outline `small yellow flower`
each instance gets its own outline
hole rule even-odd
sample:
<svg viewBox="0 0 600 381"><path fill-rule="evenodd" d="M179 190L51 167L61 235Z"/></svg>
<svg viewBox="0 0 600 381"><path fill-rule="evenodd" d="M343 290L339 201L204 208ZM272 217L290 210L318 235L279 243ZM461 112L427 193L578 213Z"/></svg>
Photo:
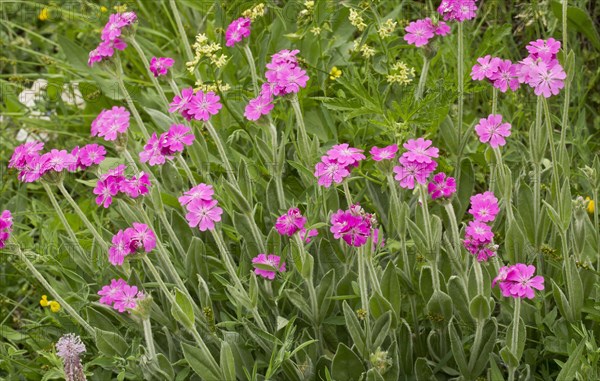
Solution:
<svg viewBox="0 0 600 381"><path fill-rule="evenodd" d="M56 313L56 312L60 311L61 307L59 303L56 301L50 301L49 304L50 307L52 312Z"/></svg>
<svg viewBox="0 0 600 381"><path fill-rule="evenodd" d="M101 12L107 12L108 9L104 6L101 6L100 9Z"/></svg>
<svg viewBox="0 0 600 381"><path fill-rule="evenodd" d="M42 295L42 297L40 301L40 305L43 307L46 307L50 304L49 303L47 299L47 295Z"/></svg>
<svg viewBox="0 0 600 381"><path fill-rule="evenodd" d="M316 36L320 34L321 32L321 28L317 26L314 27L310 29L311 33L312 33Z"/></svg>
<svg viewBox="0 0 600 381"><path fill-rule="evenodd" d="M40 12L38 16L39 20L44 21L48 20L49 16L49 11L47 7L44 7Z"/></svg>
<svg viewBox="0 0 600 381"><path fill-rule="evenodd" d="M123 13L127 11L127 4L122 4L124 5L117 5L112 8L118 13Z"/></svg>
<svg viewBox="0 0 600 381"><path fill-rule="evenodd" d="M593 214L595 210L595 204L594 200L590 199L590 197L586 197L586 201L588 201L587 208L588 213Z"/></svg>
<svg viewBox="0 0 600 381"><path fill-rule="evenodd" d="M335 80L340 77L341 77L342 73L342 71L338 68L335 65L331 70L329 74L330 74L330 78L331 80Z"/></svg>

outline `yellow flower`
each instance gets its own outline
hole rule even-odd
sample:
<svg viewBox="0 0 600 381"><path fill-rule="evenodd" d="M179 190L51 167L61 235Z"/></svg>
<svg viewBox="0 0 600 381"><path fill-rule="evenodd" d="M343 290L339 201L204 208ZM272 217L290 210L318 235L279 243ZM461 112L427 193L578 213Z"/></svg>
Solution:
<svg viewBox="0 0 600 381"><path fill-rule="evenodd" d="M44 21L48 20L49 15L49 11L47 7L46 7L42 9L38 16L39 20Z"/></svg>
<svg viewBox="0 0 600 381"><path fill-rule="evenodd" d="M329 74L330 74L330 78L331 80L335 80L340 77L341 77L342 73L342 71L335 66L333 66Z"/></svg>
<svg viewBox="0 0 600 381"><path fill-rule="evenodd" d="M122 4L124 5L117 5L112 8L118 13L123 13L127 11L127 4Z"/></svg>
<svg viewBox="0 0 600 381"><path fill-rule="evenodd" d="M586 197L586 201L588 201L587 208L588 213L593 214L595 210L595 204L594 200L590 199L590 197Z"/></svg>
<svg viewBox="0 0 600 381"><path fill-rule="evenodd" d="M101 12L107 12L107 8L105 6L101 6L100 9Z"/></svg>
<svg viewBox="0 0 600 381"><path fill-rule="evenodd" d="M47 299L47 295L42 295L42 297L40 301L40 305L43 307L47 307L49 303Z"/></svg>
<svg viewBox="0 0 600 381"><path fill-rule="evenodd" d="M61 307L59 303L56 301L50 301L49 304L50 307L52 312L56 312L60 311Z"/></svg>

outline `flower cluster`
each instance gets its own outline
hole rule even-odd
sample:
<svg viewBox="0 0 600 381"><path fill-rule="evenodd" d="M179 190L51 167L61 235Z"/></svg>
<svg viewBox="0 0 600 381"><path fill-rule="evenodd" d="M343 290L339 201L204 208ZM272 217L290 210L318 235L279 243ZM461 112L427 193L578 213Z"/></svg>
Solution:
<svg viewBox="0 0 600 381"><path fill-rule="evenodd" d="M102 40L98 46L89 53L88 64L90 66L97 62L100 62L113 56L115 49L123 51L128 45L120 38L124 30L128 27L134 24L137 20L137 16L134 11L121 13L111 14L108 21L101 34L101 38Z"/></svg>
<svg viewBox="0 0 600 381"><path fill-rule="evenodd" d="M253 7L248 9L243 12L242 11L242 16L248 18L252 21L264 15L266 11L265 4L263 3L259 3Z"/></svg>
<svg viewBox="0 0 600 381"><path fill-rule="evenodd" d="M544 290L544 278L541 276L533 276L536 270L535 266L518 263L511 266L504 266L499 269L498 276L493 280L492 285L495 286L497 282L504 297L523 298L533 299L535 295L533 289Z"/></svg>
<svg viewBox="0 0 600 381"><path fill-rule="evenodd" d="M86 351L86 347L81 341L80 337L72 333L70 333L62 336L56 344L57 355L63 359L64 365L64 371L66 380L86 381L86 377L80 360L80 355Z"/></svg>
<svg viewBox="0 0 600 381"><path fill-rule="evenodd" d="M397 83L400 85L407 85L412 82L415 76L415 69L412 67L410 67L405 63L401 61L398 61L391 66L391 70L386 77L388 83Z"/></svg>
<svg viewBox="0 0 600 381"><path fill-rule="evenodd" d="M159 136L154 132L148 142L144 147L144 150L139 153L140 161L144 163L148 162L151 166L164 164L166 159L173 160L173 155L178 152L183 152L185 146L189 146L194 142L195 138L190 128L182 124L173 124L168 131L163 133Z"/></svg>
<svg viewBox="0 0 600 381"><path fill-rule="evenodd" d="M471 206L468 212L475 218L469 223L465 230L465 238L463 242L464 246L471 254L476 256L478 261L485 261L496 255L496 247L492 242L494 235L490 226L485 222L492 222L495 218L499 211L498 201L492 192L487 191L483 193L472 196L470 200Z"/></svg>
<svg viewBox="0 0 600 381"><path fill-rule="evenodd" d="M437 10L438 13L443 16L444 20L449 21L456 21L461 22L465 20L470 20L476 17L476 13L477 7L475 3L478 0L443 0Z"/></svg>
<svg viewBox="0 0 600 381"><path fill-rule="evenodd" d="M280 263L281 259L280 256L274 255L260 254L251 260L255 267L254 272L258 275L271 280L275 279L276 272L285 272L286 268L285 263Z"/></svg>
<svg viewBox="0 0 600 381"><path fill-rule="evenodd" d="M283 96L292 93L298 93L300 89L305 87L309 78L305 71L300 67L296 56L300 50L282 50L272 56L271 62L266 65L267 69L265 75L267 82L262 85L260 93L256 98L250 100L245 109L245 117L250 120L258 120L260 116L269 114L273 107L272 103L275 96Z"/></svg>
<svg viewBox="0 0 600 381"><path fill-rule="evenodd" d="M4 210L0 215L0 249L4 248L6 242L11 234L12 230L13 221L11 212L8 210Z"/></svg>
<svg viewBox="0 0 600 381"><path fill-rule="evenodd" d="M77 146L70 153L65 150L52 149L50 152L39 154L44 147L44 143L35 141L28 142L16 147L7 167L14 168L20 171L18 177L20 181L27 182L33 182L39 179L47 173L59 173L64 170L74 172L79 169L85 169L93 165L99 164L104 160L106 152L105 148L96 144L89 144L81 148Z"/></svg>
<svg viewBox="0 0 600 381"><path fill-rule="evenodd" d="M420 184L426 184L429 176L437 167L437 163L434 159L439 157L438 148L434 147L431 140L426 140L422 138L408 140L403 146L406 150L399 159L400 166L395 166L392 170L396 173L395 178L399 183L402 188L409 189L414 189L415 185L415 181Z"/></svg>
<svg viewBox="0 0 600 381"><path fill-rule="evenodd" d="M195 55L193 60L186 63L187 69L191 74L202 58L206 57L210 60L211 64L219 68L223 67L227 62L227 56L223 54L217 54L222 48L220 44L216 43L209 43L207 35L201 33L196 36L196 40L193 46Z"/></svg>
<svg viewBox="0 0 600 381"><path fill-rule="evenodd" d="M506 92L508 88L515 92L523 82L533 88L536 95L542 95L547 98L553 95L557 95L564 86L566 75L556 56L561 47L560 42L552 38L547 40L537 40L529 43L527 47L529 54L526 58L515 64L510 61L488 55L477 59L477 63L472 67L471 76L474 80L481 80L486 79L502 92Z"/></svg>
<svg viewBox="0 0 600 381"><path fill-rule="evenodd" d="M40 302L40 306L45 307L50 307L51 311L55 313L59 311L60 311L61 307L60 303L56 301L52 300L49 301L47 298L47 295L42 295Z"/></svg>
<svg viewBox="0 0 600 381"><path fill-rule="evenodd" d="M349 13L350 11L349 18L350 24L356 27L359 31L364 31L364 30L367 26L362 17L355 9L350 8Z"/></svg>
<svg viewBox="0 0 600 381"><path fill-rule="evenodd" d="M474 129L482 143L489 143L492 148L496 148L500 146L504 146L506 142L505 138L511 135L511 124L507 123L502 123L502 116L499 114L491 114L486 118L482 118Z"/></svg>
<svg viewBox="0 0 600 381"><path fill-rule="evenodd" d="M122 265L126 256L134 254L139 251L142 250L149 254L156 246L156 237L153 231L145 224L134 222L132 227L130 227L124 230L120 230L112 237L112 245L109 249L109 262L114 265Z"/></svg>
<svg viewBox="0 0 600 381"><path fill-rule="evenodd" d="M377 220L375 215L370 213L366 213L358 203L350 206L348 210L339 210L331 216L330 221L332 225L330 229L336 239L343 239L349 245L359 247L365 244L369 237L373 237L374 244L382 241L379 230L377 227Z"/></svg>
<svg viewBox="0 0 600 381"><path fill-rule="evenodd" d="M96 201L97 205L101 205L105 208L109 207L113 201L113 197L120 193L124 193L132 198L136 198L148 194L151 185L148 174L142 171L137 175L127 178L125 174L126 165L120 165L101 175L92 193L97 194Z"/></svg>
<svg viewBox="0 0 600 381"><path fill-rule="evenodd" d="M398 150L398 146L395 144L381 148L376 147L378 146L373 146L369 152L371 154L374 161L391 160L395 158L395 155Z"/></svg>
<svg viewBox="0 0 600 381"><path fill-rule="evenodd" d="M274 227L280 235L292 236L298 232L301 239L308 243L312 237L316 236L318 233L316 229L311 229L308 233L305 226L307 222L307 218L303 216L298 208L290 208L287 213L278 217Z"/></svg>
<svg viewBox="0 0 600 381"><path fill-rule="evenodd" d="M174 59L167 57L152 57L149 68L155 77L164 76L168 73L168 69L172 67L174 63Z"/></svg>
<svg viewBox="0 0 600 381"><path fill-rule="evenodd" d="M105 285L97 294L101 296L99 303L110 306L119 312L122 313L128 310L135 309L139 301L145 299L145 294L140 290L139 292L137 286L129 286L126 281L122 279L117 279L119 280L112 279L110 285Z"/></svg>
<svg viewBox="0 0 600 381"><path fill-rule="evenodd" d="M433 176L432 180L428 184L428 192L432 199L444 198L448 198L452 196L456 191L456 182L455 178L451 177L447 177L445 173L440 172Z"/></svg>
<svg viewBox="0 0 600 381"><path fill-rule="evenodd" d="M241 17L231 22L227 29L225 34L226 44L227 47L231 47L245 38L248 38L250 34L250 30L251 22L250 18L245 17Z"/></svg>
<svg viewBox="0 0 600 381"><path fill-rule="evenodd" d="M180 204L185 207L187 213L185 217L190 227L198 227L200 231L214 230L215 222L220 222L223 211L218 205L218 201L213 198L214 191L212 186L202 183L185 192L179 199Z"/></svg>
<svg viewBox="0 0 600 381"><path fill-rule="evenodd" d="M321 156L321 161L315 165L315 170L314 175L319 178L318 184L327 188L331 186L333 182L337 183L341 183L345 177L349 176L351 167L357 167L360 161L366 158L362 149L351 147L346 143L342 144L334 145L331 149L327 151L327 155Z"/></svg>
<svg viewBox="0 0 600 381"><path fill-rule="evenodd" d="M112 141L116 140L119 133L125 133L128 129L130 125L130 113L123 107L113 106L112 109L103 109L91 124L91 135L102 137L107 141Z"/></svg>
<svg viewBox="0 0 600 381"><path fill-rule="evenodd" d="M423 46L428 44L430 39L432 39L435 35L444 36L450 33L450 28L444 21L438 21L436 25L429 17L411 22L409 24L405 29L406 35L405 33L404 39L409 44L415 45L417 47Z"/></svg>
<svg viewBox="0 0 600 381"><path fill-rule="evenodd" d="M185 119L189 121L193 119L197 120L208 121L212 115L216 115L222 107L220 101L220 97L213 92L204 92L200 90L194 92L194 88L183 88L180 95L175 95L169 109L169 112L179 112Z"/></svg>

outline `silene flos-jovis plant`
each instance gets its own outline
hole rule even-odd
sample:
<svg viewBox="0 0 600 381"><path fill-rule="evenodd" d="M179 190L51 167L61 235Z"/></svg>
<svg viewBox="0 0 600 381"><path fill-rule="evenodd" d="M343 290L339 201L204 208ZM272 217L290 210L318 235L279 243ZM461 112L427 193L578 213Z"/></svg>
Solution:
<svg viewBox="0 0 600 381"><path fill-rule="evenodd" d="M35 302L25 303L34 293L26 293L20 303L43 308L44 324L52 326L53 345L36 347L33 353L43 354L47 378L83 379L322 380L499 380L534 379L586 380L598 376L598 268L600 261L597 202L600 165L597 155L585 169L585 185L577 185L564 133L556 144L553 135L559 128L551 101L564 99L563 124L569 123L571 84L566 72L574 69L572 50L566 50L566 17L554 23L565 28L563 42L544 35L526 45L527 57L481 43L482 24L497 41L499 33L487 20L490 5L474 0L444 0L413 20L401 20L391 2L325 5L335 7L324 20L320 2L306 1L292 31L278 19L283 13L278 4L257 4L238 15L238 9L219 8L219 15L183 14L184 3L165 0L159 4L170 20L167 30L150 32L151 16L119 5L100 32L100 41L88 54L89 71L116 79L121 94L94 106L85 126L86 138L79 146L69 132L64 138L25 141L10 147L9 174L25 184L6 185L37 198L30 208L11 201L0 213L0 249L13 257L14 270L35 278ZM70 264L29 246L31 241L68 240ZM29 216L49 201L57 218L46 223ZM148 84L141 98L131 95L124 81ZM435 91L432 76L443 75L450 97ZM159 47L148 39L175 32L176 38ZM400 92L410 87L419 61L424 64L414 92ZM467 91L486 100L464 106ZM586 190L593 198L572 200L572 192ZM509 102L537 102L534 112ZM195 44L190 45L187 28L198 28ZM228 83L240 83L240 93L234 95ZM503 51L504 58L484 53ZM362 45L362 58L352 55Z"/></svg>

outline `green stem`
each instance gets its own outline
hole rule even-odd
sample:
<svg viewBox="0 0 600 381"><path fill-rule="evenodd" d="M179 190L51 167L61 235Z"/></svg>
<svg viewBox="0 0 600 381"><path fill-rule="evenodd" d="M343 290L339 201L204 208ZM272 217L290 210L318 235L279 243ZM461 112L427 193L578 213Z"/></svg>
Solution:
<svg viewBox="0 0 600 381"><path fill-rule="evenodd" d="M148 353L147 354L149 360L152 361L156 358L156 353L154 341L152 333L152 329L150 320L149 318L145 318L142 322L147 349Z"/></svg>
<svg viewBox="0 0 600 381"><path fill-rule="evenodd" d="M461 144L463 121L463 115L464 93L464 58L463 35L463 23L459 21L458 26L458 34L457 36L458 40L457 55L458 59L457 63L458 87L458 105L457 116L458 144ZM460 161L456 164L460 167Z"/></svg>
<svg viewBox="0 0 600 381"><path fill-rule="evenodd" d="M180 155L179 154L178 159L178 160L182 166L190 183L192 186L196 184L193 174L184 157Z"/></svg>
<svg viewBox="0 0 600 381"><path fill-rule="evenodd" d="M299 134L300 145L300 149L299 151L305 164L307 164L310 159L310 153L309 140L299 102L297 94L294 94L290 100L296 117Z"/></svg>
<svg viewBox="0 0 600 381"><path fill-rule="evenodd" d="M467 278L461 262L461 254L460 235L457 221L454 209L452 203L448 200L444 202L444 207L448 216L448 219L450 223L453 252L455 257L453 261L458 267L457 269L462 276L463 280L466 282Z"/></svg>
<svg viewBox="0 0 600 381"><path fill-rule="evenodd" d="M254 95L257 96L259 95L258 78L255 64L251 50L248 43L246 42L246 43L242 44L246 57L250 67L250 71L252 79L252 82L254 90Z"/></svg>
<svg viewBox="0 0 600 381"><path fill-rule="evenodd" d="M496 114L497 110L497 106L498 90L496 87L493 87L492 90L492 110L491 114Z"/></svg>
<svg viewBox="0 0 600 381"><path fill-rule="evenodd" d="M518 335L520 323L520 316L521 298L515 298L514 301L515 305L514 306L513 320L512 333L510 348L511 352L516 356L518 351ZM509 381L514 381L515 368L509 366Z"/></svg>
<svg viewBox="0 0 600 381"><path fill-rule="evenodd" d="M354 204L353 203L352 196L350 192L348 182L344 180L343 185L344 193L349 207Z"/></svg>
<svg viewBox="0 0 600 381"><path fill-rule="evenodd" d="M84 224L94 237L98 243L102 246L102 249L106 251L109 247L100 234L91 223L85 215L78 205L73 199L65 188L62 182L56 185L63 195L68 201L73 208Z"/></svg>
<svg viewBox="0 0 600 381"><path fill-rule="evenodd" d="M435 244L434 246L431 228L431 222L428 207L428 195L425 186L426 185L418 184L419 192L422 203L421 207L423 215L423 222L425 229L425 233L427 242L428 258L430 262L432 270L433 286L435 291L440 291L440 283L438 271L437 254L434 250ZM430 257L433 255L433 258Z"/></svg>
<svg viewBox="0 0 600 381"><path fill-rule="evenodd" d="M175 0L169 0L172 11L173 12L180 38L183 41L185 50L189 61L194 61L194 56L185 31ZM201 77L196 67L194 70L194 74L197 80L201 81Z"/></svg>
<svg viewBox="0 0 600 381"><path fill-rule="evenodd" d="M359 288L361 300L361 308L366 312L367 320L368 322L369 310L368 284L367 279L367 271L365 265L365 245L355 252L357 256L358 274L358 278Z"/></svg>
<svg viewBox="0 0 600 381"><path fill-rule="evenodd" d="M269 127L271 136L272 154L273 166L272 171L272 176L275 181L277 196L279 201L279 205L280 209L284 209L286 204L285 195L283 188L282 176L283 168L284 163L279 160L278 148L279 150L277 135L277 130L269 114Z"/></svg>
<svg viewBox="0 0 600 381"><path fill-rule="evenodd" d="M566 132L568 128L568 119L570 100L570 92L571 82L568 77L569 73L567 73L567 78L565 82L564 93L564 98L562 114L561 132L559 152L559 164L562 166L566 158ZM568 53L567 44L568 40L567 27L567 8L568 0L562 0L562 25L563 39L562 48L564 55L565 62L567 62ZM566 170L568 168L562 168L562 170ZM570 68L568 69L572 70L575 68Z"/></svg>
<svg viewBox="0 0 600 381"><path fill-rule="evenodd" d="M418 86L415 92L414 96L416 101L418 101L421 99L424 92L424 88L426 83L427 76L430 63L429 59L424 55L423 56L423 64L419 80Z"/></svg>
<svg viewBox="0 0 600 381"><path fill-rule="evenodd" d="M483 286L483 276L482 272L481 265L477 259L477 258L473 257L473 269L475 274L477 291L478 295L484 295Z"/></svg>
<svg viewBox="0 0 600 381"><path fill-rule="evenodd" d="M144 124L138 111L134 104L133 100L130 95L124 83L123 78L124 75L120 57L117 61L117 72L116 77L118 85L122 92L129 109L133 115L136 122L145 140L150 140L150 135Z"/></svg>
<svg viewBox="0 0 600 381"><path fill-rule="evenodd" d="M154 86L157 90L164 104L168 106L169 104L163 89L158 80L150 70L150 64L144 52L135 39L136 38L132 38L128 39L131 44L134 48L142 60L144 66L147 70L147 72Z"/></svg>
<svg viewBox="0 0 600 381"><path fill-rule="evenodd" d="M539 231L540 227L541 189L541 158L543 157L543 153L538 151L542 145L539 140L543 138L541 135L542 113L542 98L538 96L536 108L536 114L534 135L533 143L536 147L531 147L532 152L535 152L533 159L534 171L534 180L533 178L534 186L533 198L534 206L534 241L536 250L539 246ZM537 257L541 259L541 256Z"/></svg>
<svg viewBox="0 0 600 381"><path fill-rule="evenodd" d="M229 161L229 159L222 142L216 130L210 121L206 121L204 124L212 138L216 146L223 165L227 173L227 176L233 183L237 183L233 169Z"/></svg>
<svg viewBox="0 0 600 381"><path fill-rule="evenodd" d="M63 308L93 337L95 337L95 332L94 328L90 325L78 314L74 308L61 297L60 293L55 290L46 280L42 275L25 255L17 245L15 245L18 254L26 265L29 270L49 293L56 299L61 306ZM39 254L30 251L26 251L31 254L39 256Z"/></svg>

